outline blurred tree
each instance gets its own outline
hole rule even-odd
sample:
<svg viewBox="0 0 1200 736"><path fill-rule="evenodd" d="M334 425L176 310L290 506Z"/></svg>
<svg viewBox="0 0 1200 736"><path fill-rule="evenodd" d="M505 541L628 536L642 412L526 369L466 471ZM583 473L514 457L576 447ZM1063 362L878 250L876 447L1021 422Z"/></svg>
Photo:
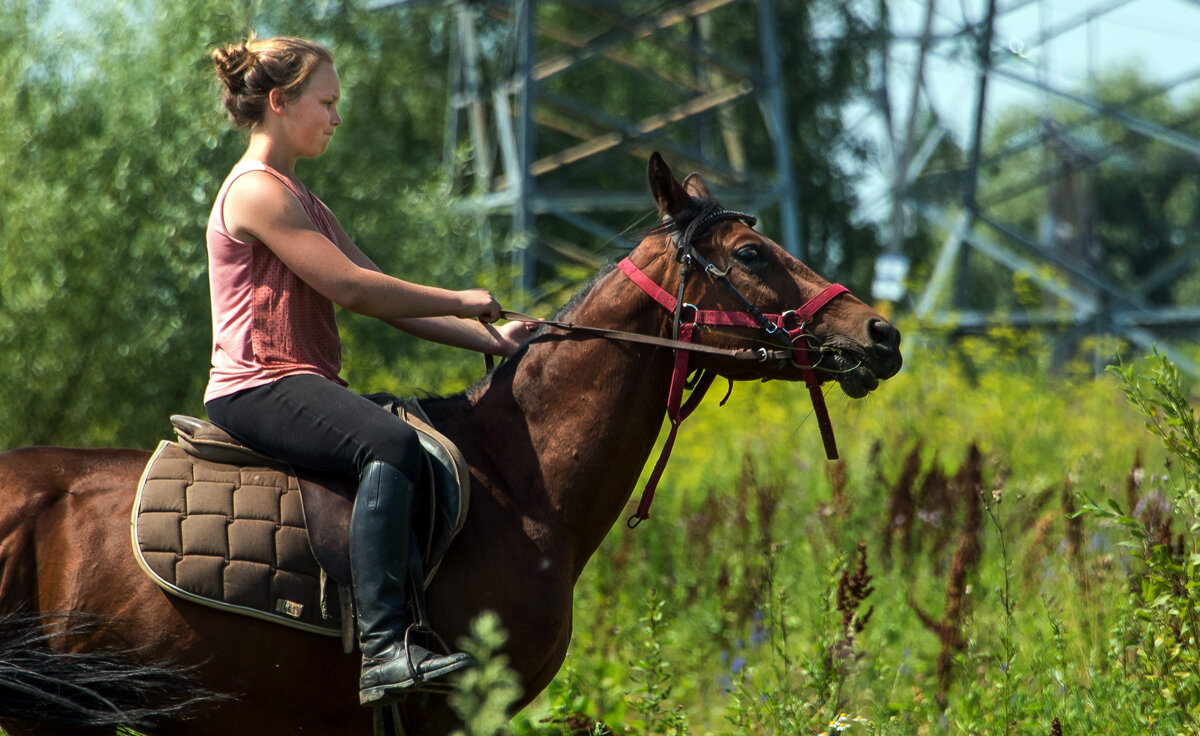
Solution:
<svg viewBox="0 0 1200 736"><path fill-rule="evenodd" d="M430 50L429 16L414 12L403 17L415 27L401 33L394 16L363 13L350 4L233 2L229 0L72 4L78 32L63 31L44 2L0 3L0 116L7 129L0 146L0 346L0 449L37 443L150 445L169 432L166 416L181 411L200 413L211 341L203 228L217 188L246 143L226 122L206 54L213 45L242 38L251 27L262 36L283 33L315 37L333 47L345 80L344 125L327 156L302 164L301 173L381 266L403 276L455 286L473 285L480 277L479 258L463 251L470 227L454 217L430 179L444 100L436 90L446 62ZM362 391L461 388L476 363L443 347L416 344L369 320L346 319L346 376Z"/></svg>
<svg viewBox="0 0 1200 736"><path fill-rule="evenodd" d="M0 200L3 204L0 237L0 447L53 442L92 444L142 440L161 434L167 409L195 409L205 379L209 330L203 232L211 192L237 155L219 116L214 113L212 89L199 64L207 40L248 24L248 12L236 3L131 4L118 13L90 16L86 7L76 8L90 33L56 33L42 3L18 2L0 5L0 77L4 82L0 113L9 134L0 139Z"/></svg>

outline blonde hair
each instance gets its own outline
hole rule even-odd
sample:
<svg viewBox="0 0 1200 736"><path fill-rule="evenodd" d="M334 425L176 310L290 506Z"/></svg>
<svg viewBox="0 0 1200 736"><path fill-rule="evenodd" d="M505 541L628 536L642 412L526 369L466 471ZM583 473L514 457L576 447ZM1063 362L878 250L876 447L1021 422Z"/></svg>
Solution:
<svg viewBox="0 0 1200 736"><path fill-rule="evenodd" d="M266 112L270 91L281 88L287 101L299 96L310 77L320 64L334 62L332 53L318 43L288 36L257 40L252 33L246 42L226 45L211 51L217 78L224 84L223 103L234 126L238 128L250 128L262 120Z"/></svg>

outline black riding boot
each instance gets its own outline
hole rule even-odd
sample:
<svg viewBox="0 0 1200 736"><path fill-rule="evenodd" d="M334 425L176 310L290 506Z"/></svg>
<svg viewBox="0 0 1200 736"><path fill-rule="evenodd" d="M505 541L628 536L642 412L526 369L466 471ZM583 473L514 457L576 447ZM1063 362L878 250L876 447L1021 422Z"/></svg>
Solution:
<svg viewBox="0 0 1200 736"><path fill-rule="evenodd" d="M428 683L472 664L469 655L458 653L440 656L410 641L408 635L414 619L410 609L410 584L423 585L422 579L411 580L412 554L416 553L418 570L420 555L412 530L413 485L405 475L386 463L374 461L363 470L352 512L350 526L350 558L359 644L363 657L360 685L360 704L368 706L381 706L396 702L409 693L433 688Z"/></svg>

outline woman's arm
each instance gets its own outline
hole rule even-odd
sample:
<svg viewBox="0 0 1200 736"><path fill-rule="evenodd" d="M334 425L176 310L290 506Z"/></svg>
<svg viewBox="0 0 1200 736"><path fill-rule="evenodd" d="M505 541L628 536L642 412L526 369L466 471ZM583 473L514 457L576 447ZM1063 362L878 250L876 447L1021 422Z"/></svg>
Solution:
<svg viewBox="0 0 1200 736"><path fill-rule="evenodd" d="M225 201L224 216L227 229L236 239L261 241L301 279L330 300L351 311L384 320L391 324L412 318L433 317L479 318L489 322L500 318L500 306L485 288L456 291L406 282L384 274L355 246L338 226L338 244L331 241L314 227L296 196L269 173L252 171L241 176L233 183Z"/></svg>
<svg viewBox="0 0 1200 736"><path fill-rule="evenodd" d="M533 325L514 321L499 325L485 324L472 320L459 319L452 317L431 317L389 321L393 326L417 337L447 345L510 358L530 337Z"/></svg>
<svg viewBox="0 0 1200 736"><path fill-rule="evenodd" d="M420 338L455 347L506 357L513 355L530 337L533 325L520 322L511 322L498 326L482 323L478 321L445 316L441 317L418 317L387 321L392 326ZM382 271L351 239L335 216L333 222L337 245L350 260L364 268L376 271Z"/></svg>

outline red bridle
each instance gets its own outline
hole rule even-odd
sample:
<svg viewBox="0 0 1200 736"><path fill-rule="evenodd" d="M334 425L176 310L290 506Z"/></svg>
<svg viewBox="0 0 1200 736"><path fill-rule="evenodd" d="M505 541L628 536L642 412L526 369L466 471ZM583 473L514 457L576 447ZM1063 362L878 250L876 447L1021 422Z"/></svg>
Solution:
<svg viewBox="0 0 1200 736"><path fill-rule="evenodd" d="M835 297L849 290L839 284L831 284L799 308L776 315L764 315L753 309L745 298L727 280L724 274L705 263L705 270L735 294L750 309L741 312L700 309L690 304L682 304L648 276L627 257L618 264L621 271L654 301L676 317L676 340L685 343L692 343L696 325L745 327L760 328L775 336L785 335L794 361L801 369L803 378L808 388L827 456L830 460L837 459L838 453L819 378L803 342L804 330L810 320ZM672 425L659 458L644 490L636 512L626 523L632 528L649 517L648 512L657 486L669 458L680 425L698 406L713 379L712 374L702 373L686 403L681 399L689 372L690 352L684 347L676 349L673 373L668 394L667 416ZM750 217L737 213L727 213L731 219L746 219ZM700 258L688 245L689 253L684 253L684 258ZM684 310L691 310L691 321L682 320ZM685 275L681 273L680 299L682 295Z"/></svg>

